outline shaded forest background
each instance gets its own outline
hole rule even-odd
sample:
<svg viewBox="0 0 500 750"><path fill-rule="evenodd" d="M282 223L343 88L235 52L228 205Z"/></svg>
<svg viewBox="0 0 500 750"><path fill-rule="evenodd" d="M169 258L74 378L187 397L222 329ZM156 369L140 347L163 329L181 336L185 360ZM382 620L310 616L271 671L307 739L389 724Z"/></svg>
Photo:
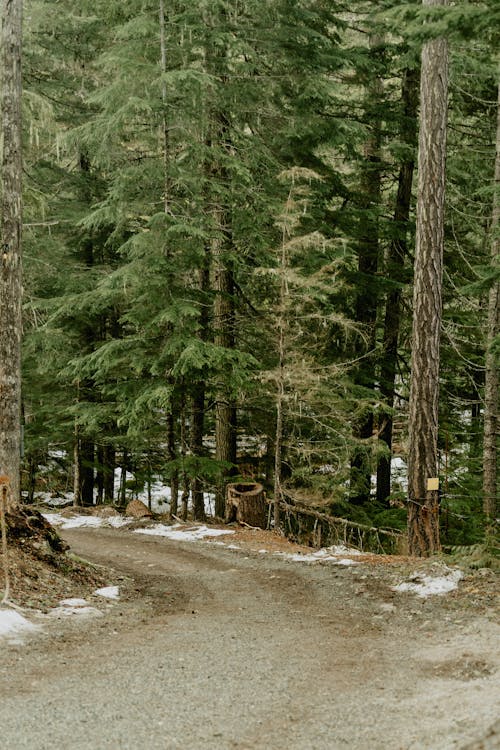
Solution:
<svg viewBox="0 0 500 750"><path fill-rule="evenodd" d="M180 513L190 494L194 518L204 518L203 492L214 492L216 516L224 517L224 486L231 477L251 477L283 495L358 522L393 528L406 527L406 467L420 49L425 39L444 34L451 43L439 442L443 539L449 544L477 543L484 534L483 457L484 374L487 348L498 358L498 337L488 343L488 294L500 278L498 261L491 253L497 113L499 8L493 0L422 9L419 3L372 2L342 3L308 0L153 2L146 1L38 2L25 2L24 57L24 258L25 274L23 396L24 443L23 490L29 500L39 491L59 490L47 466L62 465L79 504L120 501L113 482L117 466L134 474L130 492L158 477L171 488L171 512Z"/></svg>

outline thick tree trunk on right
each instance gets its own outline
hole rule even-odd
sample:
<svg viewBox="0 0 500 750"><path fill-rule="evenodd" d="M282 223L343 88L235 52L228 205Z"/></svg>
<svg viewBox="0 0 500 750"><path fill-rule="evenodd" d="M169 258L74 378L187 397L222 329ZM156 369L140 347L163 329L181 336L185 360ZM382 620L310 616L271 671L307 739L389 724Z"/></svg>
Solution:
<svg viewBox="0 0 500 750"><path fill-rule="evenodd" d="M8 495L9 508L20 502L21 409L22 266L21 243L22 221L22 154L21 131L21 96L22 92L21 69L22 0L6 0L3 4L1 40L2 54L1 126L3 141L1 176L0 301L0 474L8 477L10 488Z"/></svg>
<svg viewBox="0 0 500 750"><path fill-rule="evenodd" d="M499 395L499 372L498 359L492 349L493 343L500 330L500 282L495 279L489 292L487 334L487 343L485 377L483 464L483 502L484 512L488 520L496 519L498 486L498 417ZM497 123L495 171L491 235L492 239L491 248L491 259L492 267L498 271L500 247L500 241L498 235L500 226L500 84L498 90Z"/></svg>
<svg viewBox="0 0 500 750"><path fill-rule="evenodd" d="M419 170L417 212L417 226L414 277L411 377L409 413L409 470L408 538L410 554L420 556L432 554L440 550L438 491L428 490L428 479L438 477L438 425L440 338L442 307L442 277L444 234L445 171L447 130L448 56L447 41L436 38L423 46L420 95L421 104L418 166ZM424 0L423 5L446 5L449 0Z"/></svg>

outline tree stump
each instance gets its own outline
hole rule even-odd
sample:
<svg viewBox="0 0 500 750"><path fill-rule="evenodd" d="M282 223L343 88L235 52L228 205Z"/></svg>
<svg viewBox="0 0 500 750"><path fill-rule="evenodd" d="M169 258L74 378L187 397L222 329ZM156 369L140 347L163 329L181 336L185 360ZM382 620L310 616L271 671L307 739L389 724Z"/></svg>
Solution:
<svg viewBox="0 0 500 750"><path fill-rule="evenodd" d="M267 517L266 498L264 489L262 485L258 483L235 483L233 484L228 484L226 490L226 522L231 522L233 521L242 522L255 527L266 528L267 524Z"/></svg>

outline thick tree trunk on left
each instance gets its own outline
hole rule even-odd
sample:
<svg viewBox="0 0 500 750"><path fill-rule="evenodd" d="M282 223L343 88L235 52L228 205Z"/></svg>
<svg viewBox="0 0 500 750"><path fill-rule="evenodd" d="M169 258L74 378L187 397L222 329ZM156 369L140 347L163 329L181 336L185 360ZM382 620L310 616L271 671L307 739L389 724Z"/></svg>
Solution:
<svg viewBox="0 0 500 750"><path fill-rule="evenodd" d="M11 490L9 504L12 506L20 502L21 405L22 269L21 233L22 229L22 160L21 137L21 96L22 90L21 67L22 15L22 0L5 0L3 5L1 43L2 49L2 70L1 115L3 142L1 185L1 262L0 285L0 474L8 476Z"/></svg>

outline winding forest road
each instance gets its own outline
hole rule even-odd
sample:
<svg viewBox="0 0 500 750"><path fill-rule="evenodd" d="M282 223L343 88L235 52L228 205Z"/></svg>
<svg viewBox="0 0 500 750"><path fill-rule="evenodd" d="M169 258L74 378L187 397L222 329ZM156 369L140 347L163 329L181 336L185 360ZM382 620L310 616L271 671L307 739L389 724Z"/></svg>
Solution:
<svg viewBox="0 0 500 750"><path fill-rule="evenodd" d="M500 747L498 728L491 729L497 719L499 686L498 624L485 612L471 611L442 596L426 600L392 593L387 571L382 574L374 566L300 565L279 558L237 551L216 545L179 543L122 531L86 529L62 532L76 554L114 569L110 581L126 575L125 595L119 602L99 605L106 615L92 619L69 618L44 624L43 631L21 646L7 647L0 652L0 743L2 750L156 750L456 750Z"/></svg>

